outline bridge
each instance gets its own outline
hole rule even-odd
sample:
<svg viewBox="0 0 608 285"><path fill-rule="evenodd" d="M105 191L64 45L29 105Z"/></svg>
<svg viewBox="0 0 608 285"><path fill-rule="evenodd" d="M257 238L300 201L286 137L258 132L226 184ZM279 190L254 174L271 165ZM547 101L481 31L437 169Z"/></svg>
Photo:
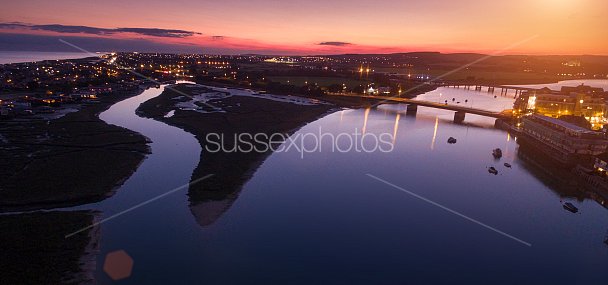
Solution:
<svg viewBox="0 0 608 285"><path fill-rule="evenodd" d="M495 118L508 120L512 118L511 114L506 114L501 112L497 112L480 109L458 105L450 105L445 103L441 103L419 100L396 97L383 97L366 95L356 94L348 94L332 93L331 96L337 96L354 97L370 99L387 102L407 104L406 114L411 115L415 115L417 111L417 107L420 106L433 108L446 110L455 111L454 118L454 123L461 123L464 121L466 113Z"/></svg>
<svg viewBox="0 0 608 285"><path fill-rule="evenodd" d="M488 93L494 93L496 89L501 89L501 95L507 96L509 90L515 90L515 97L522 94L525 91L533 91L538 90L537 88L523 87L504 85L488 85L468 83L448 83L442 82L444 83L439 83L434 85L444 87L460 89L461 87L466 90L484 91L482 89L486 89Z"/></svg>

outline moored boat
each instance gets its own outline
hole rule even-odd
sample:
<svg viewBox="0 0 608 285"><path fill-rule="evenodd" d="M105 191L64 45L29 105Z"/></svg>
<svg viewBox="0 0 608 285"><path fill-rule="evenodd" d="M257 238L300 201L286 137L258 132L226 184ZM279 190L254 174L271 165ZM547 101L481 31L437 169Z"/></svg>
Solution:
<svg viewBox="0 0 608 285"><path fill-rule="evenodd" d="M572 203L568 202L567 202L563 204L563 208L573 213L577 213L578 212L578 208L573 205Z"/></svg>
<svg viewBox="0 0 608 285"><path fill-rule="evenodd" d="M488 170L488 172L492 174L497 175L498 173L497 169L496 169L493 167L489 167Z"/></svg>

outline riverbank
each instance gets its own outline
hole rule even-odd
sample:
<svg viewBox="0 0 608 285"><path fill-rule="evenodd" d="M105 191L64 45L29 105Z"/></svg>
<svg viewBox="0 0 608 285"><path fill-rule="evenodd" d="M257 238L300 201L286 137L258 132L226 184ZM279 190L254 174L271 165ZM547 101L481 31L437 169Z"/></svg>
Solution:
<svg viewBox="0 0 608 285"><path fill-rule="evenodd" d="M82 233L66 239L65 235L72 233L76 229L87 227L97 220L99 213L94 211L56 212L36 212L32 213L0 215L0 227L4 232L0 237L0 250L2 254L0 261L1 284L94 284L93 271L96 266L96 256L98 249L100 234L95 228L87 229Z"/></svg>
<svg viewBox="0 0 608 285"><path fill-rule="evenodd" d="M136 170L138 166L149 152L147 138L141 135L123 128L107 124L97 116L118 101L138 94L104 96L99 103L85 105L78 111L54 120L26 119L3 121L0 125L0 153L4 159L0 163L0 211L16 211L42 209L83 204L98 201L112 195L113 191Z"/></svg>
<svg viewBox="0 0 608 285"><path fill-rule="evenodd" d="M262 93L266 92L278 95L289 95L322 100L344 108L364 108L376 104L379 100L362 98L338 96L327 94L320 96L302 94L295 92L287 92L276 90L269 91L263 88L257 88L253 86L250 86L246 89L254 90ZM430 85L419 83L407 85L402 86L404 93L399 97L411 99L423 94L430 92L437 89L437 86ZM198 81L195 83L209 86L218 87L243 88L243 86L236 84L224 83L220 83L212 81ZM382 96L377 96L379 99L395 97L394 95L380 95ZM387 101L383 104L395 104L393 101Z"/></svg>
<svg viewBox="0 0 608 285"><path fill-rule="evenodd" d="M159 96L142 103L138 109L138 115L155 119L183 129L195 135L202 147L199 163L192 175L192 181L209 174L215 175L189 187L189 197L193 213L201 225L211 224L225 211L238 196L238 192L271 153L270 151L262 152L228 152L224 151L214 152L206 151L206 134L212 133L223 134L228 148L234 147L233 137L239 133L261 134L291 134L306 124L315 120L346 105L353 106L366 100L345 100L342 106L327 103L309 104L300 104L249 96L230 96L207 101L212 105L222 109L222 112L202 112L177 108L176 104L183 104L184 98L183 93L194 96L203 91L212 92L213 90L201 87L195 90L184 84L173 86L178 92L167 89ZM171 117L166 116L169 112L174 112Z"/></svg>

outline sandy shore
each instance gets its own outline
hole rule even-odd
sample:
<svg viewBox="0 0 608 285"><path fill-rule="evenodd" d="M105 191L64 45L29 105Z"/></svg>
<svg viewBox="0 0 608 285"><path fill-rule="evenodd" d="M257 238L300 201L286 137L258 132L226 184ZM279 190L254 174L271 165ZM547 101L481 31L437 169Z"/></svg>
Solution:
<svg viewBox="0 0 608 285"><path fill-rule="evenodd" d="M116 102L136 94L124 96L113 96L103 97L101 102L83 106L81 110L50 121L32 118L6 121L0 122L0 132L2 136L0 143L0 153L4 159L0 163L0 211L13 211L54 208L98 201L107 197L127 178L133 173L149 151L146 138L139 134L104 122L97 116Z"/></svg>

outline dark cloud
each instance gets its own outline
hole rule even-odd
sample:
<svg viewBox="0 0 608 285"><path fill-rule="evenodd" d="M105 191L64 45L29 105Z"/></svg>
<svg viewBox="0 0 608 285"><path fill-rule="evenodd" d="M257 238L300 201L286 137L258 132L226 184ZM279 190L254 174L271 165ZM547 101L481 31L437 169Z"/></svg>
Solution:
<svg viewBox="0 0 608 285"><path fill-rule="evenodd" d="M212 36L211 38L214 40L222 40L226 37L222 36Z"/></svg>
<svg viewBox="0 0 608 285"><path fill-rule="evenodd" d="M121 32L125 32L136 33L150 36L161 37L179 37L177 38L187 37L195 35L200 35L200 33L189 31L170 29L148 28L119 28L115 31Z"/></svg>
<svg viewBox="0 0 608 285"><path fill-rule="evenodd" d="M317 45L334 46L347 46L352 45L352 43L336 41L330 41L326 42L322 42Z"/></svg>
<svg viewBox="0 0 608 285"><path fill-rule="evenodd" d="M110 34L113 32L109 29L98 28L83 26L73 26L57 25L53 24L51 25L32 25L30 26L26 25L22 25L23 28L29 28L35 30L51 31L55 32L66 33L77 33L94 34L99 35L106 34Z"/></svg>
<svg viewBox="0 0 608 285"><path fill-rule="evenodd" d="M82 26L61 25L57 24L38 25L16 22L11 22L7 23L0 23L0 29L26 29L48 31L63 33L78 33L98 35L109 35L117 33L124 33L122 32L132 33L149 36L159 37L182 38L192 36L200 33L190 31L171 29L147 28L121 28L111 29Z"/></svg>
<svg viewBox="0 0 608 285"><path fill-rule="evenodd" d="M135 52L192 53L223 54L257 54L280 55L285 53L279 50L265 49L234 48L222 46L218 47L190 44L176 44L140 38L125 39L102 37L92 37L80 36L76 34L64 35L40 35L9 33L0 33L0 51L38 51L61 52L77 52L79 51L75 46L88 51L95 52L109 52L114 51Z"/></svg>
<svg viewBox="0 0 608 285"><path fill-rule="evenodd" d="M22 34L14 34L0 33L0 50L13 51L40 51L63 52L75 52L79 51L73 45L85 50L93 52L123 51L128 52L136 51L143 52L191 53L200 53L207 49L202 47L189 45L165 43L146 39L126 39L99 37L71 36L38 35ZM59 40L67 41L70 45Z"/></svg>

